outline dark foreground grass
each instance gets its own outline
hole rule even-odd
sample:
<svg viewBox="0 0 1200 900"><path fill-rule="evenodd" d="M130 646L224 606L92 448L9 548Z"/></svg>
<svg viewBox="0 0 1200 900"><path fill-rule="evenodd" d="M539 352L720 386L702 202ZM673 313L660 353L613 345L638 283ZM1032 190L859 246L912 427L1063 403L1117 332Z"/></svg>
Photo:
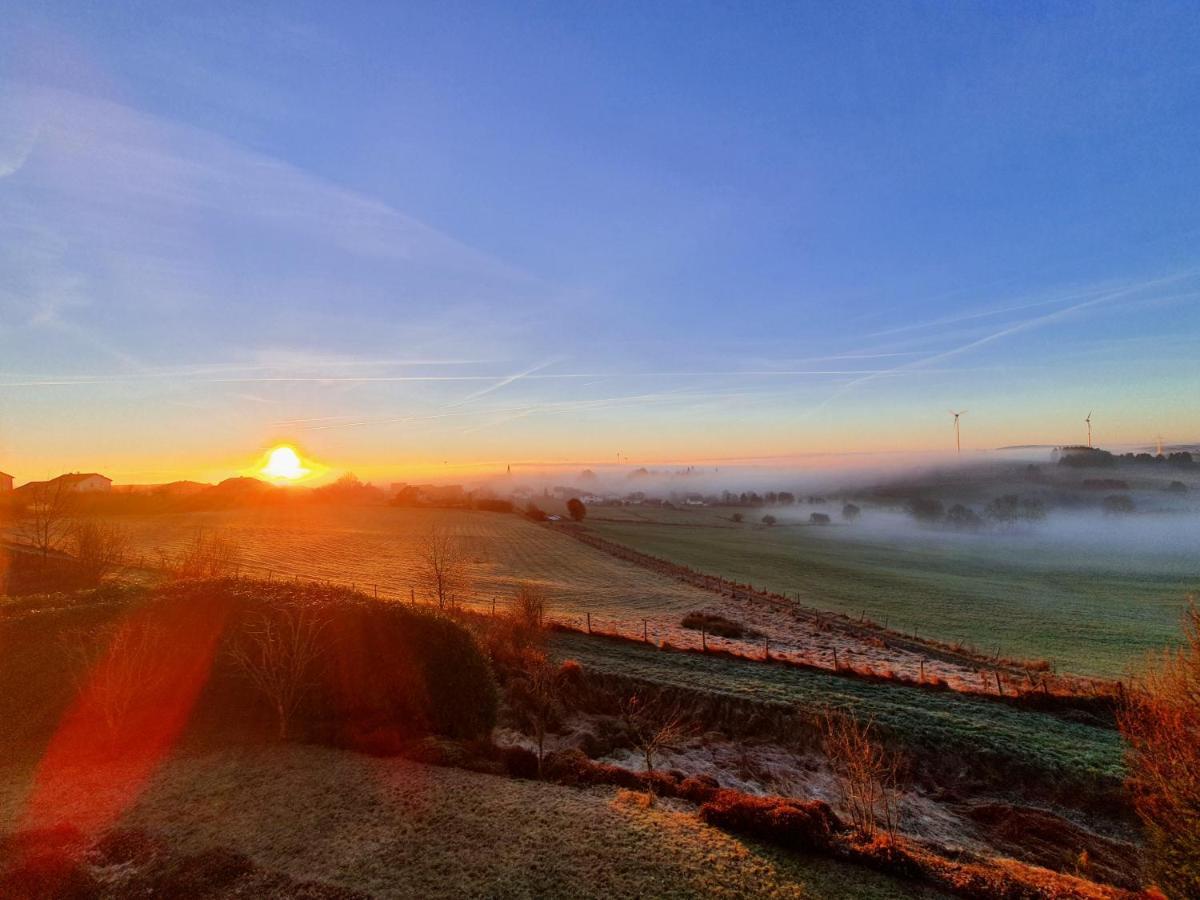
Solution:
<svg viewBox="0 0 1200 900"><path fill-rule="evenodd" d="M570 658L596 670L690 690L801 709L831 706L872 720L912 748L929 754L952 753L981 765L997 768L1014 765L1045 779L1117 789L1124 775L1121 740L1117 731L1069 721L1044 713L1019 709L951 692L936 692L900 685L880 684L796 668L689 653L664 652L649 646L558 632L551 637L551 649L558 658Z"/></svg>
<svg viewBox="0 0 1200 900"><path fill-rule="evenodd" d="M379 897L412 898L461 897L755 897L883 900L887 898L936 898L944 895L857 867L814 856L775 849L704 824L693 813L645 806L611 788L580 789L432 767L397 759L384 760L320 747L282 746L276 748L173 759L160 769L127 814L121 826L158 835L175 853L187 856L224 848L297 883L318 881ZM22 777L10 771L0 782L0 831L20 804ZM57 818L83 823L88 807L86 790L54 798ZM96 790L121 779L95 772Z"/></svg>

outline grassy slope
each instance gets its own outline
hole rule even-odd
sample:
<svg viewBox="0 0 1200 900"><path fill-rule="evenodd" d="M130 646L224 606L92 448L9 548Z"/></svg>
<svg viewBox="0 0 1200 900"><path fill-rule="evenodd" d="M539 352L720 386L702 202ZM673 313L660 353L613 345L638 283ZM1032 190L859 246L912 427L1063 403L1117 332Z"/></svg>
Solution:
<svg viewBox="0 0 1200 900"><path fill-rule="evenodd" d="M474 564L474 598L488 604L493 594L505 601L517 580L540 582L554 599L554 614L581 616L584 612L640 621L640 614L679 613L700 607L712 599L706 593L616 559L512 514L382 507L335 508L301 505L214 512L114 517L133 532L136 549L152 563L160 549L171 550L190 540L198 528L225 531L241 543L246 564L258 575L297 576L353 585L370 593L377 584L381 596L408 598L411 587L422 600L421 578L416 573L419 540L433 525L461 535Z"/></svg>
<svg viewBox="0 0 1200 900"><path fill-rule="evenodd" d="M251 856L259 865L297 877L339 884L387 897L686 897L702 895L725 897L890 898L938 896L862 869L773 850L740 840L703 824L692 813L646 808L617 800L609 790L584 791L310 747L291 746L172 760L158 772L121 824L160 832L180 851L193 852L214 846L232 847ZM85 823L90 777L104 790L107 782L88 772L54 807L60 817ZM8 819L20 799L20 780L11 772L0 784L0 823Z"/></svg>
<svg viewBox="0 0 1200 900"><path fill-rule="evenodd" d="M949 692L942 693L904 686L877 684L815 672L693 654L664 652L648 647L571 634L555 634L551 647L560 658L573 658L588 666L650 681L760 701L807 707L829 705L853 710L918 746L933 750L953 749L985 761L985 757L1022 759L1032 768L1051 777L1071 776L1115 781L1122 776L1122 746L1116 732Z"/></svg>
<svg viewBox="0 0 1200 900"><path fill-rule="evenodd" d="M640 519L601 520L600 509L586 524L599 535L698 569L803 598L805 604L888 622L889 626L950 641L964 640L991 653L998 645L1003 655L1053 659L1063 670L1103 676L1120 675L1147 652L1174 640L1185 595L1200 584L1200 575L1129 555L1115 557L1097 551L1068 553L1032 540L1015 541L976 536L922 534L919 540L873 538L863 529L784 526L768 529L749 525L733 526L710 511L662 513Z"/></svg>

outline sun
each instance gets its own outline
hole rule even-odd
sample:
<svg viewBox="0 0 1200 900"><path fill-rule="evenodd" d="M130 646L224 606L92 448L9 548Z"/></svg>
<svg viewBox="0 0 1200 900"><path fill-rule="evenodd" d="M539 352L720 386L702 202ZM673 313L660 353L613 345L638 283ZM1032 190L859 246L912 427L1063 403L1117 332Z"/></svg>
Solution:
<svg viewBox="0 0 1200 900"><path fill-rule="evenodd" d="M310 474L312 470L305 466L296 451L290 446L282 445L270 450L266 463L260 470L261 474L269 478L290 481L299 480Z"/></svg>

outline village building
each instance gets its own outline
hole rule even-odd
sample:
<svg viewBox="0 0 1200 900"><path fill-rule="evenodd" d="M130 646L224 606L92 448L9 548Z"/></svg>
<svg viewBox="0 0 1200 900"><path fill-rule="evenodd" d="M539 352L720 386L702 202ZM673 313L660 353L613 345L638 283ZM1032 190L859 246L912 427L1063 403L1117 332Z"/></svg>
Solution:
<svg viewBox="0 0 1200 900"><path fill-rule="evenodd" d="M60 490L71 493L110 493L112 486L112 479L97 473L68 473L46 481L29 482L17 489L17 493L30 493L40 489Z"/></svg>

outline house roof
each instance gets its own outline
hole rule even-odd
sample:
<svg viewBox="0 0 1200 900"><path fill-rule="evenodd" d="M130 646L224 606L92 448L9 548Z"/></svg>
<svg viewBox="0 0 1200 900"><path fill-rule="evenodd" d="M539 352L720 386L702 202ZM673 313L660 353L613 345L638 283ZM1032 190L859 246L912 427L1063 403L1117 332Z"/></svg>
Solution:
<svg viewBox="0 0 1200 900"><path fill-rule="evenodd" d="M14 478L15 477L7 473L0 471L0 477Z"/></svg>
<svg viewBox="0 0 1200 900"><path fill-rule="evenodd" d="M57 482L61 482L65 484L76 484L91 478L100 478L107 481L112 480L98 473L72 473L61 475L50 481Z"/></svg>

